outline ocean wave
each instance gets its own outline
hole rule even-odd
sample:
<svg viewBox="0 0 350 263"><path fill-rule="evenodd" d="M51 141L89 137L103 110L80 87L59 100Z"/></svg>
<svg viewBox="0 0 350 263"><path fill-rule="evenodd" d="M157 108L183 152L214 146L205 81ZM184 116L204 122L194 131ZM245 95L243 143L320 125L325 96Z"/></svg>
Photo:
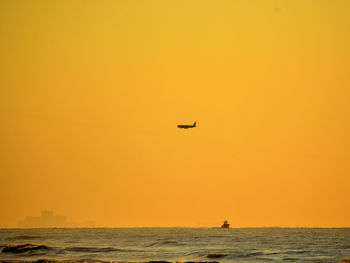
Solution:
<svg viewBox="0 0 350 263"><path fill-rule="evenodd" d="M62 250L65 251L69 252L94 253L99 253L118 252L143 252L142 250L126 249L122 249L110 247L104 247L100 248L96 247L69 247Z"/></svg>
<svg viewBox="0 0 350 263"><path fill-rule="evenodd" d="M342 249L350 249L350 244L346 245L341 246Z"/></svg>
<svg viewBox="0 0 350 263"><path fill-rule="evenodd" d="M264 255L278 255L281 253L279 252L264 252Z"/></svg>
<svg viewBox="0 0 350 263"><path fill-rule="evenodd" d="M263 252L249 252L251 253L246 253L238 254L237 257L254 257L259 256L263 256L266 254Z"/></svg>
<svg viewBox="0 0 350 263"><path fill-rule="evenodd" d="M178 263L218 263L220 262L214 261L195 261L189 260L191 261L175 261ZM172 262L164 260L158 260L160 261L156 260L155 261L153 260L151 261L146 262L149 263L172 263Z"/></svg>
<svg viewBox="0 0 350 263"><path fill-rule="evenodd" d="M186 245L173 240L163 240L165 241L160 241L152 243L146 246L147 247L151 247L168 246L182 246Z"/></svg>
<svg viewBox="0 0 350 263"><path fill-rule="evenodd" d="M283 258L283 261L295 261L298 259L294 258Z"/></svg>
<svg viewBox="0 0 350 263"><path fill-rule="evenodd" d="M20 239L24 240L39 239L43 238L41 237L43 236L39 236L23 235L18 235L20 236L8 237L7 240L22 240Z"/></svg>
<svg viewBox="0 0 350 263"><path fill-rule="evenodd" d="M228 254L214 253L210 253L206 256L209 258L219 258L228 256Z"/></svg>
<svg viewBox="0 0 350 263"><path fill-rule="evenodd" d="M53 259L41 258L43 259L33 260L35 261L30 261L30 263L61 263L65 262L76 263L111 263L108 261L104 261L96 259L92 259L88 258L80 259L64 260L64 261L57 259ZM26 260L13 260L1 261L0 259L0 263L28 263L28 261Z"/></svg>
<svg viewBox="0 0 350 263"><path fill-rule="evenodd" d="M3 246L2 253L14 253L16 254L29 252L43 250L49 250L53 249L49 247L44 245L38 245L30 243L27 243L23 244L11 244L4 247Z"/></svg>
<svg viewBox="0 0 350 263"><path fill-rule="evenodd" d="M288 254L286 255L295 254L304 254L309 252L311 251L303 250L291 250L283 252L283 254Z"/></svg>
<svg viewBox="0 0 350 263"><path fill-rule="evenodd" d="M260 259L264 259L261 257L267 256L272 254L270 253L265 253L261 251L256 251L258 252L238 252L230 254L226 254L226 257L229 258L243 258L258 257Z"/></svg>

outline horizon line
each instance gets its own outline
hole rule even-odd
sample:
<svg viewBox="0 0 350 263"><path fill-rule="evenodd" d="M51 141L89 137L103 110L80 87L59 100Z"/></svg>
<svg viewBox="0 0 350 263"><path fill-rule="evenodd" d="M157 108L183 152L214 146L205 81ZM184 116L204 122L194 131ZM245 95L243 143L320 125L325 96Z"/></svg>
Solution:
<svg viewBox="0 0 350 263"><path fill-rule="evenodd" d="M113 227L105 226L83 227L78 227L80 226L74 227L1 227L0 225L0 229L126 229L153 228L185 228L208 229L222 229L221 227L209 226L125 226ZM317 229L339 229L350 228L350 226L244 226L240 227L239 226L235 227L231 227L228 229L241 229L264 228L275 228L296 229L307 228L312 229L310 228Z"/></svg>

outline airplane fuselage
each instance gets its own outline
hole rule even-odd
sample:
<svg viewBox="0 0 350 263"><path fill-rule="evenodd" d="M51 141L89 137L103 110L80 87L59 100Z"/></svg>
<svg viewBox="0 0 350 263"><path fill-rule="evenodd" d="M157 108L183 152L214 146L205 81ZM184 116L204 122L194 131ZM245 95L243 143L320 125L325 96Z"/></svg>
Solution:
<svg viewBox="0 0 350 263"><path fill-rule="evenodd" d="M180 128L187 129L196 127L196 122L192 125L179 125L176 127Z"/></svg>
<svg viewBox="0 0 350 263"><path fill-rule="evenodd" d="M188 125L179 125L176 127L186 129L190 128L194 128L196 126Z"/></svg>

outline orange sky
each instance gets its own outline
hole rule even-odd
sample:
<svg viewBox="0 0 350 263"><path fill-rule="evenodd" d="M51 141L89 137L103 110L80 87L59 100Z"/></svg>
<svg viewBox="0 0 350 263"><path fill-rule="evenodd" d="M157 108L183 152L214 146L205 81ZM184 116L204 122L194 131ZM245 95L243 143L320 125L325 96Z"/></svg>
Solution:
<svg viewBox="0 0 350 263"><path fill-rule="evenodd" d="M265 0L171 1L155 0L125 1L5 0L0 2L0 162L0 227L14 227L28 215L39 215L42 210L51 210L73 222L92 220L99 226L116 227L162 226L219 226L225 218L235 227L260 226L290 226L349 227L350 209L350 117L350 2L346 0L297 0L293 1ZM178 124L191 124L195 121L198 127L187 131L176 128Z"/></svg>

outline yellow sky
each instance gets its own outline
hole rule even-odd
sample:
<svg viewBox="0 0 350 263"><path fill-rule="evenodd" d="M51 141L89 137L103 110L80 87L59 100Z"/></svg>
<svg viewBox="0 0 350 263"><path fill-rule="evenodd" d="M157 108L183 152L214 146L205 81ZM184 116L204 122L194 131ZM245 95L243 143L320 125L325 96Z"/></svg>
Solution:
<svg viewBox="0 0 350 263"><path fill-rule="evenodd" d="M226 219L235 227L258 226L291 226L350 227L350 136L350 2L337 0L273 0L165 1L161 0L117 1L32 1L2 0L0 4L0 175L0 227L15 227L26 215L39 215L41 210L52 210L72 221L94 220L98 226L119 227L146 226L216 226ZM191 124L195 121L198 127L187 131L176 128L177 124Z"/></svg>

